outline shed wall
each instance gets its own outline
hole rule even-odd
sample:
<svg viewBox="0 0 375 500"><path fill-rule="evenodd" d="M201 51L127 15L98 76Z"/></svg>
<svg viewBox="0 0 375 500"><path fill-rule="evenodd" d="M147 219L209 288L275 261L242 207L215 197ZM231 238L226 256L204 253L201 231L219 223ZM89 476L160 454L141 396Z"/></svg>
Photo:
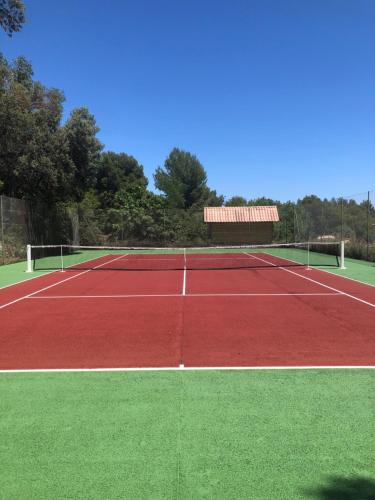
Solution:
<svg viewBox="0 0 375 500"><path fill-rule="evenodd" d="M272 242L273 234L273 222L257 222L255 223L209 223L211 239L212 239L213 243L220 244L266 244Z"/></svg>

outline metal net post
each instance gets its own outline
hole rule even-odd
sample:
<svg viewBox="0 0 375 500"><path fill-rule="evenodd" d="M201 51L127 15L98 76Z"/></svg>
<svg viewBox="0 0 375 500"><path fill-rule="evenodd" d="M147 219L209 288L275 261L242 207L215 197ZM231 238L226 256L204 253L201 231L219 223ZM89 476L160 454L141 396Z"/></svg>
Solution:
<svg viewBox="0 0 375 500"><path fill-rule="evenodd" d="M5 251L4 247L5 243L4 240L4 229L3 210L3 196L0 196L0 254L2 261L3 264L5 264Z"/></svg>
<svg viewBox="0 0 375 500"><path fill-rule="evenodd" d="M340 243L340 269L346 269L345 264L345 242L342 240Z"/></svg>

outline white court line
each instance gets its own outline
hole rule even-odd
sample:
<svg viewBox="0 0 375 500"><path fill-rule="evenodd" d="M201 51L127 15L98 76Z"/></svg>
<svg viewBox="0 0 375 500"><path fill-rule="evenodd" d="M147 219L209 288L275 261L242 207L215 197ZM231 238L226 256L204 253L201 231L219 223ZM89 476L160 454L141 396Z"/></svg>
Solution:
<svg viewBox="0 0 375 500"><path fill-rule="evenodd" d="M183 295L179 293L180 294L128 294L120 295L122 294L116 295L60 295L49 296L47 295L26 297L27 299L38 300L61 299L102 299L106 298L110 299L123 298L153 298L166 297L164 298L173 297L180 297Z"/></svg>
<svg viewBox="0 0 375 500"><path fill-rule="evenodd" d="M375 304L364 300L357 297L348 293L341 291L335 288L308 277L286 268L275 264L271 262L249 253L243 252L247 255L252 258L259 260L279 269L309 281L324 287L333 291L351 298L357 301L365 304L371 307L375 308Z"/></svg>
<svg viewBox="0 0 375 500"><path fill-rule="evenodd" d="M152 258L150 257L142 258L138 256L132 259L125 259L130 261L128 262L139 261L173 261L175 260L180 262L180 259L176 257L172 258L174 259L168 258ZM126 254L132 257L133 257L136 255L134 254Z"/></svg>
<svg viewBox="0 0 375 500"><path fill-rule="evenodd" d="M129 294L107 295L56 295L50 296L46 295L38 296L28 296L27 299L39 300L60 299L84 299L107 298L111 299L122 298L139 298L180 297L183 295L187 297L283 297L306 296L344 296L344 294L340 292L336 293L331 292L329 293L323 293L317 292L319 293L211 293L167 294Z"/></svg>
<svg viewBox="0 0 375 500"><path fill-rule="evenodd" d="M18 281L4 286L0 286L0 292L5 289L20 284L25 283L29 281L34 280L41 277L46 276L53 273L60 272L61 272L61 270L53 269L55 270L47 271L40 271L43 273L36 276L32 276L23 280Z"/></svg>
<svg viewBox="0 0 375 500"><path fill-rule="evenodd" d="M375 288L375 285L368 283L362 281L348 276L344 276L333 271L329 269L323 269L320 267L314 266L313 269L324 273L328 273L329 274L340 278L344 280L348 280L353 281L362 285L370 287ZM301 263L294 260L283 257L276 256L266 252L259 252L261 253L275 257L277 257L281 258L286 261L296 264L301 265ZM311 266L310 269L312 269Z"/></svg>
<svg viewBox="0 0 375 500"><path fill-rule="evenodd" d="M74 279L91 271L97 269L117 260L123 257L123 255L120 255L122 256L116 258L109 261L107 261L91 269L86 270L75 275L64 279L57 282L48 286L31 293L9 302L0 306L0 310L11 305L34 296L35 295L56 286L67 281Z"/></svg>
<svg viewBox="0 0 375 500"><path fill-rule="evenodd" d="M183 365L178 366L168 367L143 367L133 368L129 367L111 368L60 368L42 369L38 368L32 369L0 369L0 374L31 373L59 373L82 372L141 372L179 371L241 371L288 370L333 370L337 369L352 370L375 369L375 365L325 365L319 366L315 365L299 366L227 366L205 367L187 367Z"/></svg>
<svg viewBox="0 0 375 500"><path fill-rule="evenodd" d="M318 267L314 267L314 269L315 269L322 272L332 274L330 275L336 276L342 279L350 280L363 285L375 288L375 285L361 281L357 279L348 276L344 276L336 273L331 270L327 269L322 269Z"/></svg>
<svg viewBox="0 0 375 500"><path fill-rule="evenodd" d="M40 278L49 275L49 274L61 272L61 268L57 269L49 270L48 271L38 270L43 274L39 274L35 276L32 276L23 280L21 280L11 284L3 286L0 286L0 292L4 289L33 280L34 279ZM81 265L88 262L96 260L99 258L103 257L103 255L98 257L93 258L92 256L89 258L79 263L79 265ZM71 266L67 266L65 269L70 271L74 270L74 266L77 264L72 264ZM127 254L122 254L123 257L129 255ZM36 272L35 270L32 272ZM111 254L106 254L109 255Z"/></svg>
<svg viewBox="0 0 375 500"><path fill-rule="evenodd" d="M186 252L186 250L184 247L184 265L183 276L183 280L182 295L185 296L186 294L186 288L187 270Z"/></svg>

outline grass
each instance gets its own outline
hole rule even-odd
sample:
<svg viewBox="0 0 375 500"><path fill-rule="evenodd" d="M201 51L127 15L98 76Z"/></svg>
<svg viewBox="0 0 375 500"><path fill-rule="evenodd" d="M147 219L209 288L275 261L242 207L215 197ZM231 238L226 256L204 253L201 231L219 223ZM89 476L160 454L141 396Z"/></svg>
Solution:
<svg viewBox="0 0 375 500"><path fill-rule="evenodd" d="M1 374L0 379L0 433L2 437L0 448L0 497L6 499L138 499L293 499L314 498L314 491L319 491L330 478L364 478L368 481L375 480L375 446L371 438L375 416L375 370L302 370L266 371L150 372L27 374Z"/></svg>

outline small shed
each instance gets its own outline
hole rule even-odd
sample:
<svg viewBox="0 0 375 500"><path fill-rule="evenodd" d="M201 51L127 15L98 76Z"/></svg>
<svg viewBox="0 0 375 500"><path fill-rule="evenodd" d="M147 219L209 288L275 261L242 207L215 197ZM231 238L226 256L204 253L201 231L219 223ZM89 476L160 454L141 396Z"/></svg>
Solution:
<svg viewBox="0 0 375 500"><path fill-rule="evenodd" d="M273 236L273 224L279 221L279 216L277 206L250 206L248 207L208 207L204 208L204 222L209 225L209 231L212 242L218 244L267 244L272 242Z"/></svg>

